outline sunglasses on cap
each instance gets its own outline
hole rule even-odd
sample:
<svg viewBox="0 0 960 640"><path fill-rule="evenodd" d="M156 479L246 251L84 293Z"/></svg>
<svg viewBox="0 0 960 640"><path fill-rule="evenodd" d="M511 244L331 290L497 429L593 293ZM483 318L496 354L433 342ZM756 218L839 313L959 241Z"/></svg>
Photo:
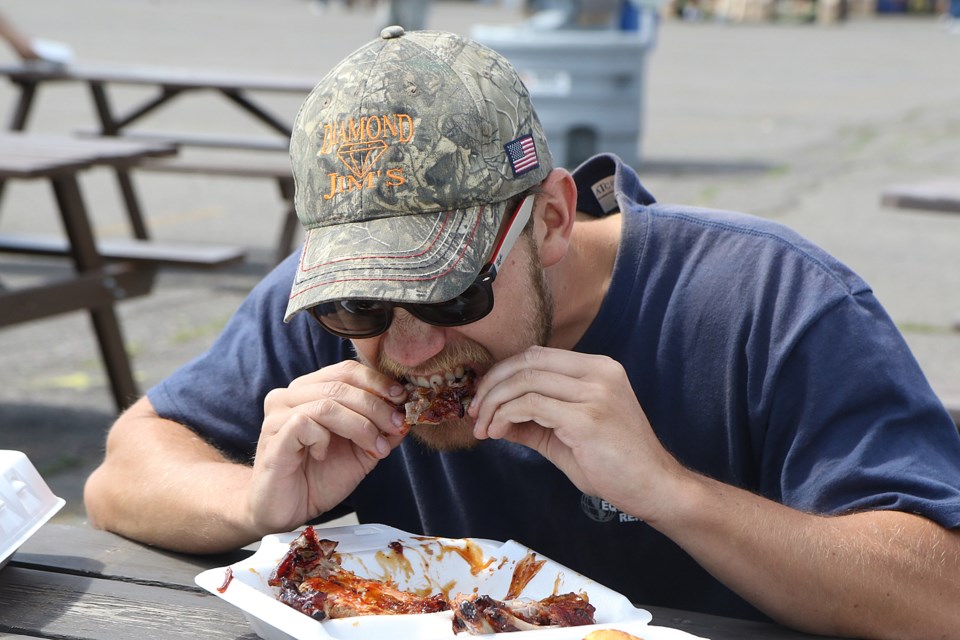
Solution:
<svg viewBox="0 0 960 640"><path fill-rule="evenodd" d="M490 313L494 304L492 285L503 262L531 217L535 196L526 196L508 219L495 247L490 261L485 264L472 284L455 298L442 302L421 304L359 299L341 300L317 304L308 310L324 329L335 335L350 339L372 338L385 332L392 324L394 307L402 308L418 319L430 325L445 327L460 326L478 321Z"/></svg>

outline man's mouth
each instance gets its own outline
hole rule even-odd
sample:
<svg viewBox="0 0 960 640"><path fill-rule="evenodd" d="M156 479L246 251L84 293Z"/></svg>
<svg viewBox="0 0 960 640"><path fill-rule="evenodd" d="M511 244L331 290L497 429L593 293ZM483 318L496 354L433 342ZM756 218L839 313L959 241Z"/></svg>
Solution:
<svg viewBox="0 0 960 640"><path fill-rule="evenodd" d="M473 369L458 367L452 371L443 373L433 373L429 375L405 375L405 386L408 392L408 401L404 404L405 416L405 423L409 426L420 424L436 424L465 417L467 408L476 392L478 376Z"/></svg>
<svg viewBox="0 0 960 640"><path fill-rule="evenodd" d="M408 374L404 375L402 381L409 392L416 388L432 389L438 391L445 387L463 386L465 378L469 376L476 378L476 373L471 369L466 369L462 366L458 366L452 371L432 373L428 375L420 374Z"/></svg>

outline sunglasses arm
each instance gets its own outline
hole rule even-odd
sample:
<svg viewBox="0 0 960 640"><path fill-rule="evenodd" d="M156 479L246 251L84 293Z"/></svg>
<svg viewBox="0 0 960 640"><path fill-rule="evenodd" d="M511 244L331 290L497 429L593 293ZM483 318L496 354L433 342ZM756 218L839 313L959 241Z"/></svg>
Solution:
<svg viewBox="0 0 960 640"><path fill-rule="evenodd" d="M511 221L507 230L496 249L493 257L490 262L491 267L490 272L495 275L526 226L531 216L535 198L532 196L527 196L514 213Z"/></svg>

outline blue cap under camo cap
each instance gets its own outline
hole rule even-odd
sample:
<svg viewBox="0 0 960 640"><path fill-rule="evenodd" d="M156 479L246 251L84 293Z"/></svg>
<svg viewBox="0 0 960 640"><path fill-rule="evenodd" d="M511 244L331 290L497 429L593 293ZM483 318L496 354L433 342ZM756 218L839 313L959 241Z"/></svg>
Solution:
<svg viewBox="0 0 960 640"><path fill-rule="evenodd" d="M474 280L493 249L508 199L542 182L554 167L545 137L522 80L504 57L484 46L450 33L430 31L405 32L401 27L387 27L379 37L342 61L314 88L301 107L292 132L290 154L296 187L295 208L307 235L284 320L318 303L346 299L372 299L426 303L446 301L462 293Z"/></svg>

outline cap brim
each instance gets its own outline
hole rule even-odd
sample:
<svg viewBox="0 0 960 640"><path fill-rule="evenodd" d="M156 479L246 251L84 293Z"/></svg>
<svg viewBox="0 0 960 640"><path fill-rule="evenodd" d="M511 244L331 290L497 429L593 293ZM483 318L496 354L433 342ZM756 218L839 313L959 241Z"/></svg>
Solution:
<svg viewBox="0 0 960 640"><path fill-rule="evenodd" d="M461 210L398 216L310 229L306 231L304 245L284 319L288 321L298 312L324 302L348 299L370 299L417 303L433 303L449 300L460 294L473 282L493 248L506 206L506 201Z"/></svg>

